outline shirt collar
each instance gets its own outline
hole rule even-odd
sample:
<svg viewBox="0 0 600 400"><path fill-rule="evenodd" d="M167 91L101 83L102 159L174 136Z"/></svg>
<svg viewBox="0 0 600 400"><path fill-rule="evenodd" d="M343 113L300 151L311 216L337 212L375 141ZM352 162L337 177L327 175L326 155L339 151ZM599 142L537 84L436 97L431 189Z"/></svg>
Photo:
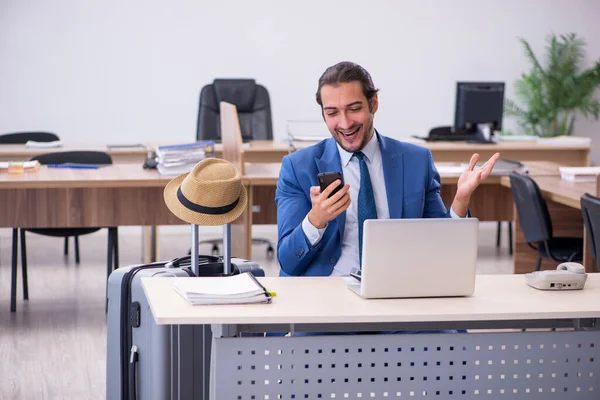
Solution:
<svg viewBox="0 0 600 400"><path fill-rule="evenodd" d="M378 148L378 143L377 134L374 130L374 134L361 151L362 151L370 164L372 162L376 152ZM337 147L340 155L340 160L343 167L346 167L350 161L354 153L348 152L345 150L336 142Z"/></svg>

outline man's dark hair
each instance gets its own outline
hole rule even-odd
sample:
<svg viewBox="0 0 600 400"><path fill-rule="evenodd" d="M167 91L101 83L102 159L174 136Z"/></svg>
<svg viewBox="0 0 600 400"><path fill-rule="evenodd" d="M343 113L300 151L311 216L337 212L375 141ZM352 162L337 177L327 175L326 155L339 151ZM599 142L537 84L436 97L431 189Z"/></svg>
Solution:
<svg viewBox="0 0 600 400"><path fill-rule="evenodd" d="M368 99L369 111L372 111L372 99L379 89L375 88L370 74L361 66L355 63L347 61L343 61L327 68L319 79L317 92L316 93L316 102L323 108L320 90L325 85L330 85L337 86L342 83L346 83L356 81L360 81L365 97Z"/></svg>

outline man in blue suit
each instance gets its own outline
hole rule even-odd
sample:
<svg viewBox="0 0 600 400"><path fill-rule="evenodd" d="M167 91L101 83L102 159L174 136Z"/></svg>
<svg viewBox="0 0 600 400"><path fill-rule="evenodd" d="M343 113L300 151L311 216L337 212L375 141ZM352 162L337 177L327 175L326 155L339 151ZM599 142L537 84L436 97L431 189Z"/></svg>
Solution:
<svg viewBox="0 0 600 400"><path fill-rule="evenodd" d="M378 108L378 95L369 73L359 65L349 62L342 62L328 68L320 78L316 95L317 103L321 106L323 117L332 137L284 157L276 191L276 200L278 212L278 245L277 250L282 276L315 276L348 275L352 269L359 268L362 242L362 224L366 218L437 218L446 217L461 218L467 216L470 197L479 184L488 177L499 155L495 155L479 168L474 170L479 155L473 154L468 167L458 180L456 195L450 208L446 209L440 196L440 178L428 149L385 137L374 129L373 120ZM334 195L328 196L342 183L338 179L321 192L317 180L318 173L340 171L346 184Z"/></svg>

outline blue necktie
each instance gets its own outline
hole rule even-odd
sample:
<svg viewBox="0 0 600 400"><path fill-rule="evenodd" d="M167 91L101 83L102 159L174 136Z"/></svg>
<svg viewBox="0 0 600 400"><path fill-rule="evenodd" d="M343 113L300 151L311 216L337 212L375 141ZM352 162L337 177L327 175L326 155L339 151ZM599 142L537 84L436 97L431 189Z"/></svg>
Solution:
<svg viewBox="0 0 600 400"><path fill-rule="evenodd" d="M362 254L363 232L363 225L365 220L370 219L377 219L377 213L373 190L369 173L368 166L365 160L365 156L361 151L353 154L358 160L360 167L360 187L358 195L358 207L359 241L359 262L362 267Z"/></svg>

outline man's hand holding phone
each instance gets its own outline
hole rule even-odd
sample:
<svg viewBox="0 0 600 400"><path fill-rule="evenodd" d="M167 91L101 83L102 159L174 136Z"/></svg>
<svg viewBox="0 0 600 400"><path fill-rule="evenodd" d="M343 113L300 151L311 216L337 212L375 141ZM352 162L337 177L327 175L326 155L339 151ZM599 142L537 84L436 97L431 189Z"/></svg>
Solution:
<svg viewBox="0 0 600 400"><path fill-rule="evenodd" d="M310 192L312 207L308 214L308 220L316 228L321 229L327 226L328 222L335 218L349 207L350 203L349 184L344 185L341 179L337 179L322 190L319 186L314 186L310 188ZM336 188L342 187L332 195Z"/></svg>

